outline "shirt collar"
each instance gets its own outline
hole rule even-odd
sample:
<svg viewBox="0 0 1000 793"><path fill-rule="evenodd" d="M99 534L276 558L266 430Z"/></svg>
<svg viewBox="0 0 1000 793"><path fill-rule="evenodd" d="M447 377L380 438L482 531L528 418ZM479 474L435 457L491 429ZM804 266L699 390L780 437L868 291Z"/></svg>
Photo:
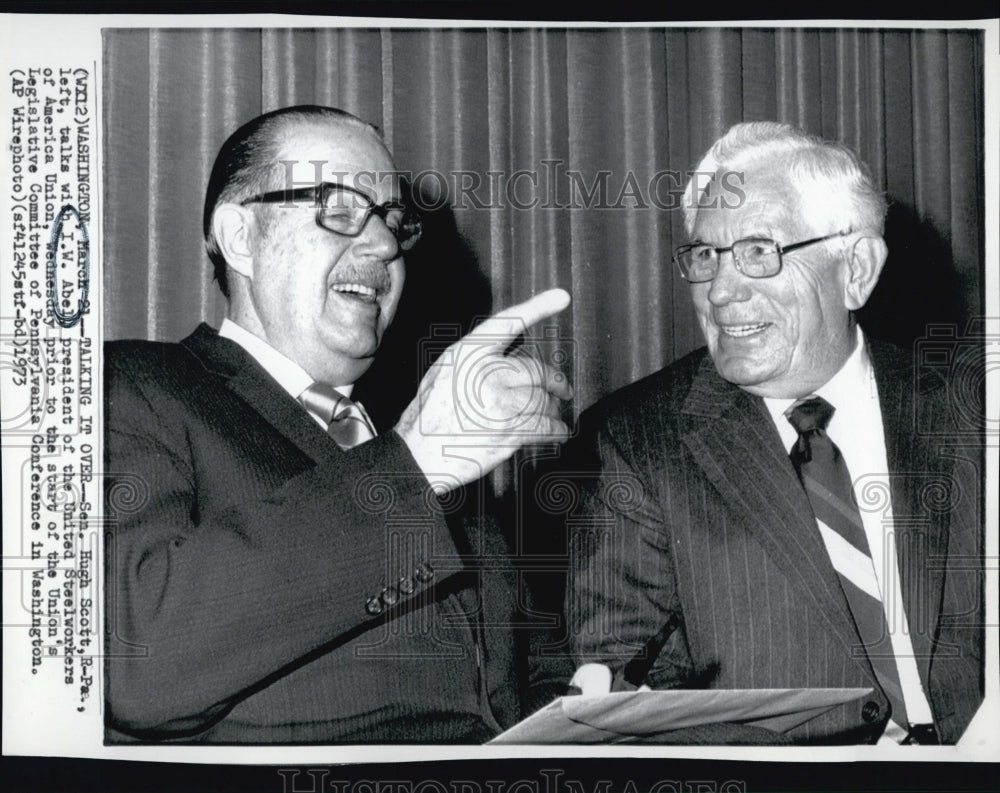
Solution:
<svg viewBox="0 0 1000 793"><path fill-rule="evenodd" d="M301 366L278 351L265 341L227 317L222 323L218 332L221 337L230 339L242 347L293 397L297 399L305 389L312 385L315 381ZM334 386L338 392L350 398L354 385Z"/></svg>

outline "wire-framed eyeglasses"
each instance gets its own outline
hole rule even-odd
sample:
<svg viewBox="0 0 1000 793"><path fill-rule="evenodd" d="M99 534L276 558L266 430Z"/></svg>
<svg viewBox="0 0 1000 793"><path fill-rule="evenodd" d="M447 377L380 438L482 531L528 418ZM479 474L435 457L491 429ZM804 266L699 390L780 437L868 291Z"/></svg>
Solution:
<svg viewBox="0 0 1000 793"><path fill-rule="evenodd" d="M400 251L407 251L413 248L421 237L423 229L420 215L413 209L402 202L394 200L379 205L363 192L339 183L324 182L314 186L270 191L242 201L242 205L253 203L292 203L309 199L314 200L316 209L316 223L323 228L343 236L354 237L360 235L373 214L381 218L395 238Z"/></svg>
<svg viewBox="0 0 1000 793"><path fill-rule="evenodd" d="M757 237L738 240L728 247L718 248L705 243L694 243L681 246L675 249L673 258L683 279L693 284L712 281L718 273L721 253L732 252L736 270L750 278L767 278L775 276L782 270L783 255L808 246L853 233L850 229L787 245L782 245L771 238Z"/></svg>

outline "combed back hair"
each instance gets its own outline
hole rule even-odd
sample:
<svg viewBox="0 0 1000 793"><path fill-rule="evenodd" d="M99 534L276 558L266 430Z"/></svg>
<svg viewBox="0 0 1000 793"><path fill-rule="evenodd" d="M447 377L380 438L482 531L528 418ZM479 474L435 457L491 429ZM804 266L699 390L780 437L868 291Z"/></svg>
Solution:
<svg viewBox="0 0 1000 793"><path fill-rule="evenodd" d="M213 265L214 275L223 294L228 298L229 292L226 260L219 247L212 228L212 218L216 207L223 203L238 203L272 189L275 171L280 169L279 159L283 143L298 125L313 122L332 121L370 132L381 142L382 136L378 128L347 112L336 108L312 105L300 105L275 110L257 117L237 129L223 144L216 158L207 187L203 215L203 229L208 255Z"/></svg>
<svg viewBox="0 0 1000 793"><path fill-rule="evenodd" d="M790 125L773 122L748 122L735 125L713 144L695 170L703 176L694 175L685 189L684 221L687 234L692 236L701 193L708 187L704 174L726 171L739 172L754 166L767 165L784 169L802 198L801 213L818 227L829 224L831 232L850 229L883 234L887 206L883 193L877 188L868 168L851 149L840 143L828 141Z"/></svg>

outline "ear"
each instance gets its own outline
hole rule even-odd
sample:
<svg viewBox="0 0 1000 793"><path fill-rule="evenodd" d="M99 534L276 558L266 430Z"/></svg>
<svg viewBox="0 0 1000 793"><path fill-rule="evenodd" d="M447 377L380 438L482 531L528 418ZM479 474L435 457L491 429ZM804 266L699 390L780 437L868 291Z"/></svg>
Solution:
<svg viewBox="0 0 1000 793"><path fill-rule="evenodd" d="M864 306L878 281L887 256L887 246L881 236L866 236L857 240L850 251L848 259L848 279L845 285L845 305L850 310L858 310Z"/></svg>
<svg viewBox="0 0 1000 793"><path fill-rule="evenodd" d="M232 203L223 203L216 207L212 217L212 226L216 242L230 269L248 278L253 279L253 267L252 240L257 221L249 208Z"/></svg>

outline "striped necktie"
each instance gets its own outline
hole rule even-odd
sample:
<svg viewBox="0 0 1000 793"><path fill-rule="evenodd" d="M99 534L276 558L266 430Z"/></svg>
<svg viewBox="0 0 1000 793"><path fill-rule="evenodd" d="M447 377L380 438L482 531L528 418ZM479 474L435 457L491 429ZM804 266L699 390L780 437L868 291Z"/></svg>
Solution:
<svg viewBox="0 0 1000 793"><path fill-rule="evenodd" d="M906 729L908 725L903 696L884 612L882 600L863 523L854 498L851 476L840 451L825 431L836 409L818 396L796 402L785 416L800 435L790 454L791 460L806 490L825 544L845 595L864 648L878 680L892 707L892 719Z"/></svg>
<svg viewBox="0 0 1000 793"><path fill-rule="evenodd" d="M374 433L364 416L358 405L326 383L315 382L300 395L299 399L305 408L320 417L328 425L327 432L341 448L347 450L366 442L374 437Z"/></svg>

